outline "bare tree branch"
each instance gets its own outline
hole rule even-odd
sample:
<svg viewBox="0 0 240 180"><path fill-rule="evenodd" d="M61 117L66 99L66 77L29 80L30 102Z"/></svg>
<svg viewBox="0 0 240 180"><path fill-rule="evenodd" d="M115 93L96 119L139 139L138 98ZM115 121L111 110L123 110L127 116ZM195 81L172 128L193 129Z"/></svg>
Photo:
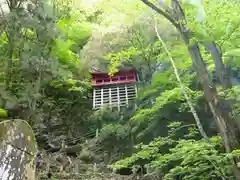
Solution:
<svg viewBox="0 0 240 180"><path fill-rule="evenodd" d="M172 18L170 14L164 11L156 6L152 3L147 0L141 0L142 2L151 8L158 13L162 15L168 20L178 29L180 29L181 25L180 27L180 24L177 23L175 19Z"/></svg>

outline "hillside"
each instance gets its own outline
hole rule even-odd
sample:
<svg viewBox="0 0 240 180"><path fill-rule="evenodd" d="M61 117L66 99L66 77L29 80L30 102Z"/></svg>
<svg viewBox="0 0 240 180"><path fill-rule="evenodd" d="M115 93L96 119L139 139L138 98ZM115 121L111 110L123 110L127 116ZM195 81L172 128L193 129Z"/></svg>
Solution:
<svg viewBox="0 0 240 180"><path fill-rule="evenodd" d="M40 165L37 169L38 178L45 179L50 171L55 179L92 179L88 176L99 179L132 179L136 178L174 180L204 180L233 179L240 180L239 160L240 136L239 110L240 70L239 54L240 30L239 2L226 0L183 1L171 0L154 1L142 0L93 0L89 1L61 0L38 1L6 0L2 3L0 26L0 121L18 119L25 120L32 128L37 141ZM123 68L131 67L137 71L137 93L133 106L124 106L120 110L107 106L98 110L92 108L95 87L91 83L91 71L101 71L113 75Z"/></svg>

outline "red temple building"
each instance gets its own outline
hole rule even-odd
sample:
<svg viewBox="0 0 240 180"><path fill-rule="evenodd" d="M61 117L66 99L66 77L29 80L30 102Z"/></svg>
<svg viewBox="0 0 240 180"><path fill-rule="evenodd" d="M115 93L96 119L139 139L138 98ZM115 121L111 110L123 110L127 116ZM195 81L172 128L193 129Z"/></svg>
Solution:
<svg viewBox="0 0 240 180"><path fill-rule="evenodd" d="M132 68L126 68L124 69L120 69L118 73L114 74L113 76L109 76L108 73L100 72L93 72L91 73L92 77L93 93L93 109L99 109L106 106L112 107L116 107L119 109L122 107L129 107L129 105L133 103L135 99L137 91L136 85L137 79L136 74L136 70Z"/></svg>

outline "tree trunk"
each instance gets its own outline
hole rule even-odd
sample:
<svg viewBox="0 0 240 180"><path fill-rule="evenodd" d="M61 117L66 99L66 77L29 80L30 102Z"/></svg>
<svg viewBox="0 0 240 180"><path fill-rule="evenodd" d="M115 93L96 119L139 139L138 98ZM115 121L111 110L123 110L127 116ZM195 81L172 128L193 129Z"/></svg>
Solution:
<svg viewBox="0 0 240 180"><path fill-rule="evenodd" d="M228 73L226 68L223 62L222 55L221 51L220 51L215 42L207 42L209 43L205 43L204 46L206 49L206 50L210 52L215 65L215 67L216 73L220 81L220 82L224 89L230 89L232 88L232 84L231 82L229 73ZM228 111L230 116L233 116L232 111L232 106L231 102L228 101L223 99L222 101L223 109L224 107L225 111ZM237 125L239 130L240 130L240 125L239 121L235 120L233 121L235 121Z"/></svg>
<svg viewBox="0 0 240 180"><path fill-rule="evenodd" d="M234 119L230 117L229 113L224 107L225 102L219 98L216 88L213 83L209 76L206 66L201 55L199 47L197 43L189 44L188 42L187 47L188 45L188 50L191 56L194 67L197 73L197 75L202 85L205 97L208 103L214 118L216 124L223 140L226 151L228 153L232 152L232 150L240 148L240 144L238 140L240 136L239 130L237 124ZM235 177L239 180L240 180L240 172L238 168L237 167L235 159L233 165L233 166Z"/></svg>
<svg viewBox="0 0 240 180"><path fill-rule="evenodd" d="M218 47L217 46L215 42L211 42L209 43L205 43L204 45L206 49L206 50L210 52L215 65L215 67L216 73L221 83L225 89L233 88L232 87L231 81L230 79L225 66L222 59L222 54Z"/></svg>

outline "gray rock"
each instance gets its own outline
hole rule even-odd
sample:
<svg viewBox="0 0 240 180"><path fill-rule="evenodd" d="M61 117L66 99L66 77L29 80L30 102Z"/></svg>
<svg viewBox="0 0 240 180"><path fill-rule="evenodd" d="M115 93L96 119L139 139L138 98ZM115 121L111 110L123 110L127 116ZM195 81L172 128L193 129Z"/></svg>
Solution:
<svg viewBox="0 0 240 180"><path fill-rule="evenodd" d="M37 152L37 146L34 134L31 128L27 122L22 120L8 120L0 122L0 180L35 180L35 156Z"/></svg>

